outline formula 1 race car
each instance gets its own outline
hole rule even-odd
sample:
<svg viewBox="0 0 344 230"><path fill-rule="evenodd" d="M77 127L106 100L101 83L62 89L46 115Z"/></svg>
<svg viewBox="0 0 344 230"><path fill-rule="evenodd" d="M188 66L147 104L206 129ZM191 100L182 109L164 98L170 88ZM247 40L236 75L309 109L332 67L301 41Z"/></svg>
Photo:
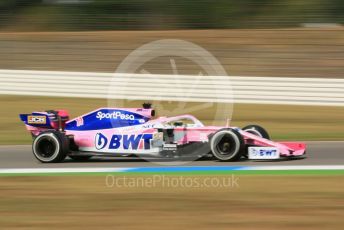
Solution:
<svg viewBox="0 0 344 230"><path fill-rule="evenodd" d="M230 127L205 126L192 115L183 115L171 117L161 117L154 119L155 113L150 104L144 104L142 108L100 108L91 112L70 120L66 110L51 110L43 112L34 112L30 114L21 114L20 119L25 123L27 130L33 135L33 143L32 147L34 156L40 161L45 163L52 162L62 162L67 156L76 160L86 160L94 156L139 156L170 157L183 156L193 152L198 152L196 148L202 148L202 154L206 153L221 161L236 161L244 157L251 159L271 159L290 158L304 155L306 147L304 143L290 142L277 142L271 141L267 131L256 125L250 125L243 128Z"/></svg>

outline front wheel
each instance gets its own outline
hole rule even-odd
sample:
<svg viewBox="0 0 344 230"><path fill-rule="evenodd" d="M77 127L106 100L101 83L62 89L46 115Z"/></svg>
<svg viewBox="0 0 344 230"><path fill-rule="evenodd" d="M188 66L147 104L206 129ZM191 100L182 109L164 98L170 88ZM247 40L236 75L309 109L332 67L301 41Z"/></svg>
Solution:
<svg viewBox="0 0 344 230"><path fill-rule="evenodd" d="M250 133L263 138L270 140L270 137L267 131L262 127L258 125L247 125L249 126L245 126L242 130Z"/></svg>
<svg viewBox="0 0 344 230"><path fill-rule="evenodd" d="M54 163L63 161L69 151L69 142L67 137L62 133L55 131L48 131L40 134L34 139L32 147L34 156L41 162L46 163Z"/></svg>
<svg viewBox="0 0 344 230"><path fill-rule="evenodd" d="M215 158L221 161L236 161L240 159L243 153L244 148L245 144L243 138L239 132L233 129L222 129L224 130L220 130L214 134L211 138L210 143L210 147L213 154Z"/></svg>

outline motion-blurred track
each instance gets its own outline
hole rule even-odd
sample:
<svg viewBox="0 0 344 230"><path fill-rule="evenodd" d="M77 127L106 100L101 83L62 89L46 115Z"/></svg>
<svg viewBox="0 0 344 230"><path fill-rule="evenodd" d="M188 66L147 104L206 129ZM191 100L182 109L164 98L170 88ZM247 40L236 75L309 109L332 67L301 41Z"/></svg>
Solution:
<svg viewBox="0 0 344 230"><path fill-rule="evenodd" d="M0 146L0 168L43 168L47 167L62 168L89 167L148 167L158 166L162 164L166 165L166 160L160 159L153 159L150 161L146 161L139 158L133 158L117 157L105 158L95 157L86 162L77 162L68 158L63 163L47 164L39 163L34 157L31 151L31 146L27 145L23 145L21 146ZM285 161L271 161L257 162L244 160L239 162L221 162L208 159L189 162L187 161L178 163L186 163L183 165L194 166L227 165L308 165L344 165L344 142L333 142L327 141L325 142L308 142L307 144L308 148L306 158L302 159L297 159Z"/></svg>

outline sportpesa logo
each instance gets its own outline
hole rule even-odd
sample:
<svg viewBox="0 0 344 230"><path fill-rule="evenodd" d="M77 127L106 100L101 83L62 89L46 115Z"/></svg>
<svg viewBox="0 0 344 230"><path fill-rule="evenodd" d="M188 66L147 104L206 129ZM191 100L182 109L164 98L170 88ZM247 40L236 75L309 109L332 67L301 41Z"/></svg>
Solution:
<svg viewBox="0 0 344 230"><path fill-rule="evenodd" d="M130 120L134 120L135 118L133 114L124 114L119 111L115 111L111 113L104 113L100 111L97 114L96 119L97 117L100 121L101 120L105 118L109 119L113 119Z"/></svg>

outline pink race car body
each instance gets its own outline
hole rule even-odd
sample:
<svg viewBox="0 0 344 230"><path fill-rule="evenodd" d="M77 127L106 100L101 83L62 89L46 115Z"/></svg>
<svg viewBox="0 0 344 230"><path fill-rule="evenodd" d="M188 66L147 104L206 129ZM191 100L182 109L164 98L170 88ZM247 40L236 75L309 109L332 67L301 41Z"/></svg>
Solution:
<svg viewBox="0 0 344 230"><path fill-rule="evenodd" d="M252 125L242 129L235 127L204 126L198 119L191 115L183 115L171 117L161 117L153 119L155 111L146 105L142 108L101 108L70 120L67 112L62 110L57 111L37 112L30 114L20 114L21 119L34 137L33 150L35 157L42 162L55 162L63 160L67 156L76 159L87 159L94 155L119 156L156 156L154 157L187 155L192 152L201 155L212 153L218 160L231 161L239 160L242 156L254 159L277 159L283 157L295 157L304 155L306 148L305 143L291 142L275 142L270 140L266 131L258 126Z"/></svg>

